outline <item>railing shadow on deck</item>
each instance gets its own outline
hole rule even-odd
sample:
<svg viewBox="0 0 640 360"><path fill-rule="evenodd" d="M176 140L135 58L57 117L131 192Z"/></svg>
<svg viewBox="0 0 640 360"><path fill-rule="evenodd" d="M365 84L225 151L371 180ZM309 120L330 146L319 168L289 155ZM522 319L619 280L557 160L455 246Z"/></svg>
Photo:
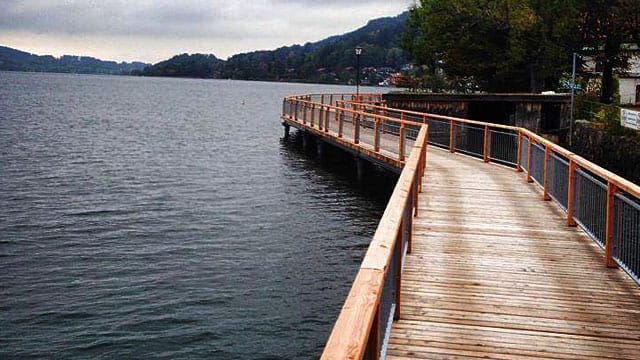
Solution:
<svg viewBox="0 0 640 360"><path fill-rule="evenodd" d="M611 267L619 266L638 283L640 272L640 187L523 128L384 107L380 94L318 94L286 97L283 103L283 120L302 127L320 136L332 137L346 148L356 149L365 155L383 160L394 166L403 168L400 178L323 353L322 359L377 359L384 356L384 340L393 319L399 317L402 260L406 252L410 252L412 219L417 209L417 194L422 191L421 179L425 169L427 143L482 159L485 163L494 162L513 167L516 171L525 173L526 181L535 183L542 188L542 200L555 201L566 213L568 226L579 226L605 250L605 265ZM395 135L398 140L396 154L382 154L380 144L383 134ZM362 144L360 131L373 131L373 144ZM415 139L409 159L405 161L405 142ZM346 122L354 129L347 137L343 130Z"/></svg>

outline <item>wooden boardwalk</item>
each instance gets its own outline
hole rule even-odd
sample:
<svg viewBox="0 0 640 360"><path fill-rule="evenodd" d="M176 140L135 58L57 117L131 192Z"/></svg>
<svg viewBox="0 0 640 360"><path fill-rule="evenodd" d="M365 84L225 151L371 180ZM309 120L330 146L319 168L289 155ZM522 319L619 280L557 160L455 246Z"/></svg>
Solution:
<svg viewBox="0 0 640 360"><path fill-rule="evenodd" d="M603 267L603 250L580 229L566 226L565 214L551 202L542 201L542 192L511 169L430 147L427 156L427 169L419 202L419 215L414 219L413 252L407 256L403 276L401 317L393 326L386 359L490 358L495 359L543 358L566 359L640 359L640 290L637 284L619 269Z"/></svg>
<svg viewBox="0 0 640 360"><path fill-rule="evenodd" d="M612 255L606 256L605 251L579 227L568 227L567 214L553 201L544 201L542 189L514 169L492 163L487 164L480 159L430 146L426 150L426 175L420 180L421 163L413 152L405 167L413 175L403 172L325 349L322 359L343 359L362 358L365 353L375 360L382 354L391 359L640 359L640 287L628 274L613 265ZM386 133L377 134L378 150L373 146L374 132L368 128L360 128L359 142L354 141L354 112L349 121L338 123L337 108L317 117L315 125L304 124L308 114L299 110L308 99L288 99L292 104L282 117L286 123L361 156L400 167L404 163L398 156L398 136ZM545 146L541 152L566 158L570 168L585 168L608 182L605 191L613 201L619 188L640 199L638 187L521 128L518 132L518 155L522 137L528 137L528 160L518 157L518 167L532 169L532 142ZM404 244L406 236L410 238L401 277L393 286L400 289L400 303L385 346L379 329L381 308L390 304L381 301L384 282L395 275L389 271L391 261L398 264L397 244ZM639 223L630 214L640 214L640 208L625 214L630 218L617 225L624 238L626 249L636 245L635 253L640 254L640 241L637 237ZM417 208L418 215L410 218L408 235L402 235L401 227L408 219L399 215ZM613 223L613 202L606 202L606 209L594 211ZM422 140L406 145L406 153L426 148ZM413 201L412 185L421 182L422 192ZM607 223L607 237L601 241L612 247L611 226ZM483 156L487 159L487 127ZM317 125L318 119L325 119L324 129ZM466 120L451 118L452 125ZM393 120L371 115L382 122ZM545 165L544 174L546 187L548 170Z"/></svg>

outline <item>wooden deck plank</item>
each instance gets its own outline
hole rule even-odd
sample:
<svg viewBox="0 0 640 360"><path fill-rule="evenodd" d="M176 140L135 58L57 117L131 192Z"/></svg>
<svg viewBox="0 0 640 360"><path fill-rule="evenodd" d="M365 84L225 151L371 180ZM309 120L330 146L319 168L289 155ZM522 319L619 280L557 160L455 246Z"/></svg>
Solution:
<svg viewBox="0 0 640 360"><path fill-rule="evenodd" d="M419 203L419 215L414 221L413 252L407 256L403 276L401 319L392 326L387 359L459 359L476 358L503 359L640 359L640 288L620 269L609 269L604 266L603 250L580 229L567 226L564 212L552 202L543 201L541 191L513 170L431 147L427 156L427 170Z"/></svg>
<svg viewBox="0 0 640 360"><path fill-rule="evenodd" d="M640 359L640 289L621 269L611 269L604 266L604 251L579 228L567 227L564 212L555 203L542 200L542 192L537 185L526 183L524 176L511 169L433 147L429 147L426 171L419 200L419 216L413 220L413 252L406 257L403 274L401 319L393 323L386 359ZM381 136L379 154L397 159L397 136L385 134ZM359 147L373 151L372 130L361 128ZM345 122L343 139L353 143L353 125ZM332 112L328 136L336 136L338 131L336 117ZM412 146L409 141L406 146L407 155Z"/></svg>

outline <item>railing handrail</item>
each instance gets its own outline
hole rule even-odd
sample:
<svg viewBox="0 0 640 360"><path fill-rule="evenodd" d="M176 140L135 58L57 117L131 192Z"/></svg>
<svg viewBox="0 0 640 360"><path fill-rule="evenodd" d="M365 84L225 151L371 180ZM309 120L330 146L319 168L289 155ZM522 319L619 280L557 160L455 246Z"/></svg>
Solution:
<svg viewBox="0 0 640 360"><path fill-rule="evenodd" d="M511 130L516 131L527 136L529 139L533 139L535 142L544 146L549 146L550 150L557 154L561 155L568 160L573 161L579 167L593 173L602 178L606 181L614 184L620 189L640 199L640 186L610 171L605 169L582 157L523 127L505 125L460 118L456 117L413 111L368 104L365 106L373 108L391 110L395 112L436 119L445 120L477 125ZM351 101L344 100L344 102L350 102L356 105L361 105L360 103Z"/></svg>
<svg viewBox="0 0 640 360"><path fill-rule="evenodd" d="M638 277L640 262L621 258L614 248L614 240L620 242L625 240L616 238L616 231L626 231L623 236L633 235L638 222L631 223L632 231L627 227L620 230L620 219L616 218L616 199L626 199L625 194L634 197L635 211L640 212L640 186L597 165L525 128L392 108L357 101L335 100L335 93L328 104L323 103L327 96L319 94L320 102L313 101L309 95L289 96L285 100L291 106L296 104L295 112L283 113L283 120L297 120L298 102L311 107L311 115L313 119L314 108L336 111L336 121L339 113L349 113L357 115L354 127L359 128L357 119L362 116L375 119L375 137L379 136L377 126L379 120L415 126L420 129L408 159L404 162L404 150L400 159L394 159L396 168L404 166L391 198L370 245L322 355L324 359L362 358L369 346L379 350L380 341L376 323L380 322L379 314L382 294L390 266L397 263L392 263L393 249L406 239L408 252L411 248L411 234L398 235L398 230L406 224L402 218L408 207L417 207L417 187L424 169L430 119L446 120L449 132L448 145L451 152L458 150L480 157L486 162L494 160L512 165L519 171L527 170L527 181L537 181L544 191L544 200L555 200L567 213L567 224L573 226L577 223L605 248L605 264L612 267L617 263L639 283ZM601 218L606 224L606 229L595 236L582 221L584 206L577 200L577 206L583 206L574 214L574 190L578 195L581 190L574 187L574 176L589 177L588 172L605 181L600 186L606 196L605 219ZM500 141L502 134L508 135L507 143L511 151L510 155L493 154L489 146L493 140ZM480 138L484 136L484 149L465 147L464 138L474 135ZM456 131L457 123L479 125L477 129L468 126ZM549 182L564 178L566 189L557 183L552 187ZM404 115L419 116L422 122L407 120ZM456 138L457 131L463 131L463 140L459 145ZM564 163L564 170L551 170L552 165L558 167L559 161ZM385 115L384 110L400 115L400 119ZM489 131L490 128L506 129L512 132ZM558 189L562 189L565 199L559 200ZM404 138L402 125L399 137L401 145ZM314 124L312 119L308 129L315 132ZM358 146L357 135L354 135L352 143ZM372 109L381 109L382 114L368 111ZM447 146L447 142L443 140L435 145ZM517 161L515 161L513 151L517 151ZM379 155L379 146L373 155ZM324 123L326 133L328 118ZM368 93L360 96L376 96ZM480 126L484 127L484 134L481 133ZM301 124L307 126L303 118ZM588 208L589 213L596 211ZM631 263L636 267L627 267Z"/></svg>
<svg viewBox="0 0 640 360"><path fill-rule="evenodd" d="M420 181L420 162L424 160L427 141L427 126L422 126L409 157L405 165L367 251L360 268L326 345L321 359L359 359L363 357L377 310L382 294L382 289L393 254L393 250L398 244L398 234L406 207L412 205L409 199L416 181Z"/></svg>
<svg viewBox="0 0 640 360"><path fill-rule="evenodd" d="M287 97L286 100L293 101L310 105L315 106L319 106L330 109L343 111L362 116L372 117L386 121L396 123L421 127L424 123L407 120L403 120L378 114L366 113L368 112L345 108L337 106L315 102L311 100L300 99L293 97Z"/></svg>

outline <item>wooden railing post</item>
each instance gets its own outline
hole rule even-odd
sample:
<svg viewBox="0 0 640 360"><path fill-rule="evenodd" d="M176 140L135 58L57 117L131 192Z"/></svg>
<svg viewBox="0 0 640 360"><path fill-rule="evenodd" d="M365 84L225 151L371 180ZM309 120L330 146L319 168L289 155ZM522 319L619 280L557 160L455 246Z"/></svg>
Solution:
<svg viewBox="0 0 640 360"><path fill-rule="evenodd" d="M303 120L303 124L307 125L306 124L307 116L308 108L307 110L307 105L306 103L302 103Z"/></svg>
<svg viewBox="0 0 640 360"><path fill-rule="evenodd" d="M356 113L354 115L354 144L359 144L360 124L360 114Z"/></svg>
<svg viewBox="0 0 640 360"><path fill-rule="evenodd" d="M324 106L322 105L320 105L318 109L318 129L321 131L323 131L323 126L324 110Z"/></svg>
<svg viewBox="0 0 640 360"><path fill-rule="evenodd" d="M399 148L398 152L399 156L399 161L402 161L401 162L405 160L405 123L401 121L400 125L399 134Z"/></svg>
<svg viewBox="0 0 640 360"><path fill-rule="evenodd" d="M293 118L295 121L299 121L298 118L298 101L296 101L295 104L294 110L294 114Z"/></svg>
<svg viewBox="0 0 640 360"><path fill-rule="evenodd" d="M325 132L329 132L330 128L330 123L331 109L328 105L326 108L325 119L325 126L324 128Z"/></svg>
<svg viewBox="0 0 640 360"><path fill-rule="evenodd" d="M454 120L450 120L450 140L449 151L452 153L456 152L455 151L455 122Z"/></svg>
<svg viewBox="0 0 640 360"><path fill-rule="evenodd" d="M341 138L343 137L343 126L344 110L341 109L336 111L338 118L338 137Z"/></svg>
<svg viewBox="0 0 640 360"><path fill-rule="evenodd" d="M614 213L615 195L617 191L617 186L613 182L609 181L607 185L606 221L605 244L605 262L607 267L616 267L617 265L613 258L614 225Z"/></svg>
<svg viewBox="0 0 640 360"><path fill-rule="evenodd" d="M532 140L530 136L528 138L528 147L527 166L527 170L528 168L526 180L530 183L533 182L531 175L532 152L531 153L532 147Z"/></svg>
<svg viewBox="0 0 640 360"><path fill-rule="evenodd" d="M380 143L379 124L379 119L375 118L377 119L374 119L374 130L373 128L374 134L374 150L375 152L379 152L380 148Z"/></svg>
<svg viewBox="0 0 640 360"><path fill-rule="evenodd" d="M522 164L522 134L519 130L518 132L517 145L517 165L516 169L518 173L523 171Z"/></svg>
<svg viewBox="0 0 640 360"><path fill-rule="evenodd" d="M549 165L550 149L548 144L545 144L544 170L543 183L543 198L546 202L551 200L551 198L549 195L548 187L549 177Z"/></svg>
<svg viewBox="0 0 640 360"><path fill-rule="evenodd" d="M485 163L488 163L489 161L489 128L488 124L486 124L484 130L484 138L483 155L483 159Z"/></svg>
<svg viewBox="0 0 640 360"><path fill-rule="evenodd" d="M333 94L334 93L330 94L329 103L329 105L333 106Z"/></svg>
<svg viewBox="0 0 640 360"><path fill-rule="evenodd" d="M314 127L315 121L314 122L315 109L315 105L312 103L310 106L310 126L313 127Z"/></svg>
<svg viewBox="0 0 640 360"><path fill-rule="evenodd" d="M373 360L379 360L381 346L380 331L380 306L379 304L376 310L367 345L367 349L368 359Z"/></svg>
<svg viewBox="0 0 640 360"><path fill-rule="evenodd" d="M320 103L323 104L324 104L325 95L323 94L321 94L321 99Z"/></svg>
<svg viewBox="0 0 640 360"><path fill-rule="evenodd" d="M575 171L578 169L574 160L570 158L569 161L569 172L568 187L567 210L567 226L578 226L573 218L574 201L575 183Z"/></svg>

